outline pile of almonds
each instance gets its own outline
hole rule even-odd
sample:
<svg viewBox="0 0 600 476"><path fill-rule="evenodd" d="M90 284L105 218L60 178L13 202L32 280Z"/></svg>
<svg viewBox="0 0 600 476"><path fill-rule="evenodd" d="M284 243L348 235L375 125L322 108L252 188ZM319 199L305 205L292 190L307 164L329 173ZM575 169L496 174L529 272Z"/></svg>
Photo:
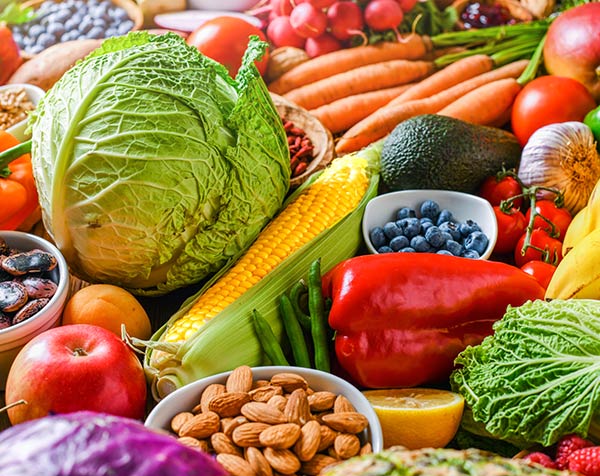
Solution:
<svg viewBox="0 0 600 476"><path fill-rule="evenodd" d="M182 443L216 454L217 461L233 476L317 475L327 466L354 456L371 452L370 443L362 444L359 436L368 426L368 419L356 410L346 397L326 391L314 391L303 377L294 373L281 373L273 375L270 380L254 380L251 368L243 365L235 369L228 377L225 384L214 384L207 386L200 396L199 402L191 411L178 413L171 421L171 427Z"/></svg>

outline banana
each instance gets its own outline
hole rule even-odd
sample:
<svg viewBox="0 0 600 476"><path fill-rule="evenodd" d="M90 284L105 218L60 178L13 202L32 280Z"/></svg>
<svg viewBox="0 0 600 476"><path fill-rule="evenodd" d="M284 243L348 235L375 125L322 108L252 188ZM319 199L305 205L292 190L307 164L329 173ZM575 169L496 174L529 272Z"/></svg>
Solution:
<svg viewBox="0 0 600 476"><path fill-rule="evenodd" d="M571 298L588 299L600 299L600 228L596 228L579 241L562 260L557 267L546 291L545 299L567 299Z"/></svg>
<svg viewBox="0 0 600 476"><path fill-rule="evenodd" d="M564 256L578 243L587 235L600 226L600 181L598 181L595 186L588 200L587 205L576 214L569 226L563 242L562 252Z"/></svg>

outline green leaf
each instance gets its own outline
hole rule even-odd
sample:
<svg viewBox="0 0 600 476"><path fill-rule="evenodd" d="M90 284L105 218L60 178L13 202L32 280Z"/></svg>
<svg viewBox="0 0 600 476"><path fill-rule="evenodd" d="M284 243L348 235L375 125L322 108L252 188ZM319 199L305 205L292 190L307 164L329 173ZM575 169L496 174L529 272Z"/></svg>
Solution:
<svg viewBox="0 0 600 476"><path fill-rule="evenodd" d="M34 19L36 15L35 10L31 7L26 7L16 2L9 2L4 0L0 2L0 23L5 23L9 25L25 23Z"/></svg>

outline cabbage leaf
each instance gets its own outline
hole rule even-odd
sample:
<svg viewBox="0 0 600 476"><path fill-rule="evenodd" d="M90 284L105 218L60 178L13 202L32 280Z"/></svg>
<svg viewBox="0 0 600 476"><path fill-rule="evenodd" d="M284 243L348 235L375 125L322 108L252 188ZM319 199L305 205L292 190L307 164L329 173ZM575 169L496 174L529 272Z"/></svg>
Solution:
<svg viewBox="0 0 600 476"><path fill-rule="evenodd" d="M526 303L519 307L509 307L503 318L494 324L494 334L484 339L480 345L466 348L454 362L460 367L452 373L451 380L453 389L463 395L475 421L481 422L492 436L526 447L538 442L549 447L562 436L571 433L587 436L600 404L600 300L572 300L538 301Z"/></svg>
<svg viewBox="0 0 600 476"><path fill-rule="evenodd" d="M139 32L109 40L67 72L43 98L32 119L32 158L45 226L77 276L91 282L109 282L142 294L158 295L200 281L215 273L255 239L262 228L278 211L289 188L289 152L281 120L253 61L262 55L267 45L252 37L238 76L233 80L223 66L202 55L174 33L160 36Z"/></svg>

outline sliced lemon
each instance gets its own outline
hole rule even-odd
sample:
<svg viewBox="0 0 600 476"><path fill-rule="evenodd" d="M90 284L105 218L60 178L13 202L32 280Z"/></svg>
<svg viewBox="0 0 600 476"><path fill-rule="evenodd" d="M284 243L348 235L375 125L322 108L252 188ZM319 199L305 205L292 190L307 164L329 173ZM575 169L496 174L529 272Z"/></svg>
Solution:
<svg viewBox="0 0 600 476"><path fill-rule="evenodd" d="M460 394L445 390L425 388L406 388L402 389L371 390L362 392L373 407L381 423L384 440L384 447L400 445L410 449L445 447L452 439L457 431L461 420L464 407L464 399Z"/></svg>

